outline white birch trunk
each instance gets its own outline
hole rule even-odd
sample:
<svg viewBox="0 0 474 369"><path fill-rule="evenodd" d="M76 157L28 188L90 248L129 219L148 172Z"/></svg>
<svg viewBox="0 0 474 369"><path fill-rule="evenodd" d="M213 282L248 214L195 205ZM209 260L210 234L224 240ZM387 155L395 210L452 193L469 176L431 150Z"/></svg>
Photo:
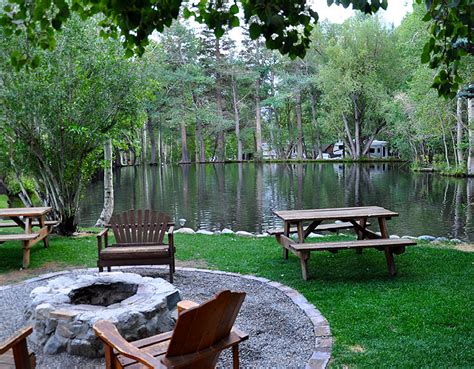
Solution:
<svg viewBox="0 0 474 369"><path fill-rule="evenodd" d="M462 148L463 132L462 111L462 105L463 99L459 97L458 96L457 102L457 106L456 121L457 119L456 136L457 140L456 144L456 148L458 163L461 166L464 161L464 157Z"/></svg>
<svg viewBox="0 0 474 369"><path fill-rule="evenodd" d="M467 172L468 176L474 176L474 98L470 98L468 101L468 127L469 147L467 165Z"/></svg>
<svg viewBox="0 0 474 369"><path fill-rule="evenodd" d="M259 76L256 81L256 93L255 98L256 120L255 132L256 146L256 160L260 162L263 158L262 145L262 141L261 118L260 95L260 76Z"/></svg>
<svg viewBox="0 0 474 369"><path fill-rule="evenodd" d="M103 227L110 222L114 209L114 192L113 181L112 158L112 140L110 139L105 142L104 147L104 159L106 163L106 167L104 169L104 206L100 216L96 223L96 227Z"/></svg>

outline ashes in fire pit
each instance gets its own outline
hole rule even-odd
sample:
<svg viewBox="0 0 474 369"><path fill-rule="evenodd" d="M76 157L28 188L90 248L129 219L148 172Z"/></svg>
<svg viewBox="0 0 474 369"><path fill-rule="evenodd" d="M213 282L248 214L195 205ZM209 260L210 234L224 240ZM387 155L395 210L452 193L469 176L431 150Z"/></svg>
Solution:
<svg viewBox="0 0 474 369"><path fill-rule="evenodd" d="M122 301L132 296L137 292L138 286L137 284L123 283L116 282L118 283L104 284L98 284L85 287L74 290L69 294L70 303L74 305L86 304L91 305L108 306Z"/></svg>
<svg viewBox="0 0 474 369"><path fill-rule="evenodd" d="M171 284L160 278L143 277L132 273L114 272L110 273L99 273L92 275L81 275L73 277L59 277L48 282L47 286L35 288L31 293L32 300L26 315L32 322L34 329L32 340L43 347L43 351L49 355L65 351L71 354L97 358L103 354L103 346L91 328L96 321L102 319L112 321L127 340L135 340L173 329L174 323L171 314L180 298L179 291Z"/></svg>

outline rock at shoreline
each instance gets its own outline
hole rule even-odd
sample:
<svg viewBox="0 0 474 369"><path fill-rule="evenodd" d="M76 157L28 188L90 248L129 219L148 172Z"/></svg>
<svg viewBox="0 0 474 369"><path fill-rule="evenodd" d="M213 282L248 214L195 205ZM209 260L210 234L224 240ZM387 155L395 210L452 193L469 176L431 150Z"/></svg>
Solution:
<svg viewBox="0 0 474 369"><path fill-rule="evenodd" d="M399 239L401 238L397 235L390 235L390 237L388 238L393 239Z"/></svg>
<svg viewBox="0 0 474 369"><path fill-rule="evenodd" d="M179 228L178 230L174 231L174 233L185 234L194 234L196 233L193 229L189 228Z"/></svg>
<svg viewBox="0 0 474 369"><path fill-rule="evenodd" d="M437 237L435 241L440 242L448 242L449 240L448 238L444 237Z"/></svg>
<svg viewBox="0 0 474 369"><path fill-rule="evenodd" d="M315 233L310 233L308 236L308 238L324 238L325 236L321 234Z"/></svg>
<svg viewBox="0 0 474 369"><path fill-rule="evenodd" d="M209 235L213 235L215 234L211 231L205 230L199 230L194 233L198 234Z"/></svg>
<svg viewBox="0 0 474 369"><path fill-rule="evenodd" d="M431 241L429 242L436 240L436 237L428 235L423 235L418 237L418 240Z"/></svg>
<svg viewBox="0 0 474 369"><path fill-rule="evenodd" d="M244 237L255 237L255 235L249 232L243 231L239 231L235 232L236 237L237 236Z"/></svg>
<svg viewBox="0 0 474 369"><path fill-rule="evenodd" d="M235 232L228 228L224 228L221 232L221 234L234 234Z"/></svg>
<svg viewBox="0 0 474 369"><path fill-rule="evenodd" d="M418 239L417 237L406 235L402 236L402 239L407 239L414 240Z"/></svg>

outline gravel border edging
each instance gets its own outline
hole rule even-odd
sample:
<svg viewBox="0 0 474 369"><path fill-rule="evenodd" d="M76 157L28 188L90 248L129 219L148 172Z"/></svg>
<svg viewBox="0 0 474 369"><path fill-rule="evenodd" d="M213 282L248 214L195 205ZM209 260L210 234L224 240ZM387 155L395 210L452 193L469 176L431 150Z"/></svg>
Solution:
<svg viewBox="0 0 474 369"><path fill-rule="evenodd" d="M261 277L217 270L204 269L185 267L176 267L176 270L191 272L199 272L226 275L238 277L250 280L254 280L271 286L282 292L292 300L307 316L311 321L313 325L315 336L315 344L312 356L306 365L306 369L325 369L328 365L331 356L333 340L328 322L322 315L304 296L294 289L280 283ZM98 268L87 268L85 269L75 269L49 273L17 283L12 285L0 286L0 291L5 290L13 286L40 281L55 277L75 271L91 271L96 272ZM166 267L156 265L148 266L143 265L139 267L150 269L163 269ZM136 269L136 267L120 267L120 269Z"/></svg>

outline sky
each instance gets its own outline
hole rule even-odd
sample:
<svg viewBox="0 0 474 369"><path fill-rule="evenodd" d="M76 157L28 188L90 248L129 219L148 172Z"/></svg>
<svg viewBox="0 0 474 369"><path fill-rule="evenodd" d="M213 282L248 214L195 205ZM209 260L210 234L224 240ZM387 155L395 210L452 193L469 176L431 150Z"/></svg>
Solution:
<svg viewBox="0 0 474 369"><path fill-rule="evenodd" d="M327 5L327 0L309 0L308 3L310 3L313 9L319 13L320 20L327 20L333 23L341 23L355 14L351 4L346 10L342 5L333 5L329 7ZM388 0L388 6L386 11L382 10L377 13L388 24L393 24L395 27L399 25L406 14L412 10L412 1L404 0Z"/></svg>
<svg viewBox="0 0 474 369"><path fill-rule="evenodd" d="M329 7L327 4L327 0L308 0L308 3L312 6L313 10L317 11L319 16L319 21L326 20L332 23L341 23L355 14L351 4L346 10L342 5L333 5ZM400 23L405 15L412 10L412 0L388 0L388 5L387 10L381 10L376 12L387 25L393 24L396 28ZM239 45L242 38L242 31L239 27L229 30L230 37L235 40ZM156 41L159 37L157 32L155 31L151 37ZM195 24L197 28L201 26L191 20L191 24Z"/></svg>

